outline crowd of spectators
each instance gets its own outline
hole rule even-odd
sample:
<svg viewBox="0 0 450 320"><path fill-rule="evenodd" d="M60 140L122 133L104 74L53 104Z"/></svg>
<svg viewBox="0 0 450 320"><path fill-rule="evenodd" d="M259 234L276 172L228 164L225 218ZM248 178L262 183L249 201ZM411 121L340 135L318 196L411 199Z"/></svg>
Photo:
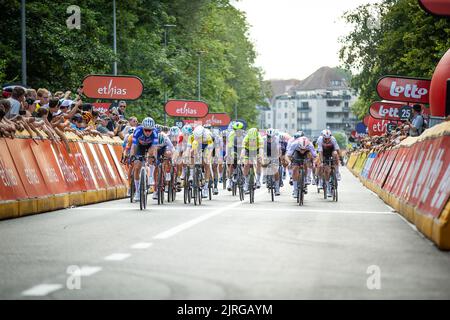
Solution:
<svg viewBox="0 0 450 320"><path fill-rule="evenodd" d="M67 143L65 133L71 132L82 138L87 135L112 137L119 136L122 140L130 128L138 126L138 120L134 117L126 118L126 111L127 105L125 101L120 101L117 105L103 112L95 109L91 103L82 103L82 88L78 89L76 93L58 91L54 93L45 88L33 89L27 89L20 86L3 88L0 104L0 137L14 138L15 132L25 130L32 136L43 138L42 131L46 134L49 139L59 139Z"/></svg>
<svg viewBox="0 0 450 320"><path fill-rule="evenodd" d="M359 150L364 151L370 151L379 152L393 147L399 144L409 136L414 137L420 136L428 127L428 121L426 116L422 115L422 109L420 105L414 105L412 108L412 115L411 119L402 122L395 125L380 136L368 136L361 139ZM450 121L450 117L446 117L445 121Z"/></svg>

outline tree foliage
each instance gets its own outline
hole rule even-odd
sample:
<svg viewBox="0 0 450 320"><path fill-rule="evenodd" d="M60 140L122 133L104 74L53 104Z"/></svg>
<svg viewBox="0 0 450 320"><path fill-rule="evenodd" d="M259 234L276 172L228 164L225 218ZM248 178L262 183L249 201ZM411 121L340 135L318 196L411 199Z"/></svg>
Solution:
<svg viewBox="0 0 450 320"><path fill-rule="evenodd" d="M450 47L450 20L430 15L421 9L417 0L382 0L376 4L366 4L344 14L343 19L353 26L353 30L347 35L341 39L342 46L340 52L340 58L345 68L352 71L353 75L351 83L352 87L358 90L359 99L353 108L355 113L361 118L368 112L369 107L372 102L380 99L376 93L376 85L379 78L385 75L397 75L417 77L431 77L434 70L440 59Z"/></svg>
<svg viewBox="0 0 450 320"><path fill-rule="evenodd" d="M248 25L244 14L230 4L230 0L139 0L117 1L117 58L112 51L113 36L112 1L104 0L80 0L76 3L81 9L81 29L68 29L66 19L70 16L66 12L67 7L74 4L70 1L26 0L28 86L36 88L45 87L51 90L75 90L87 74L111 74L114 58L118 60L118 74L135 75L141 78L144 84L144 94L140 99L129 104L129 112L141 118L149 115L162 122L165 93L169 99L197 99L198 93L197 75L199 58L201 63L201 99L209 104L211 112L227 112L232 116L236 104L239 117L245 119L253 126L256 121L256 105L264 105L265 91L262 87L262 71L254 66L256 54L248 36ZM0 46L0 82L20 83L21 78L21 57L20 0L4 0L3 8L8 8L8 14L3 14L0 24L2 39ZM167 29L167 48L163 39L166 24L177 25Z"/></svg>

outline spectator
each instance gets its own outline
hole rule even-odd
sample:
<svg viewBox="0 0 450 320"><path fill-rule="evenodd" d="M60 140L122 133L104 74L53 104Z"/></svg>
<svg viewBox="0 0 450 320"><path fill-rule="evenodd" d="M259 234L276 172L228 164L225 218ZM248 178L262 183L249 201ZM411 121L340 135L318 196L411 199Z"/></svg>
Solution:
<svg viewBox="0 0 450 320"><path fill-rule="evenodd" d="M108 130L114 132L117 126L118 122L120 118L119 113L117 110L117 108L112 108L110 111L111 118L107 126Z"/></svg>
<svg viewBox="0 0 450 320"><path fill-rule="evenodd" d="M101 133L101 134L105 134L111 137L115 136L114 135L114 132L110 131L107 126L107 125L110 120L106 115L102 115L104 116L100 116L99 121L98 119L97 131Z"/></svg>
<svg viewBox="0 0 450 320"><path fill-rule="evenodd" d="M48 116L48 121L51 122L55 116L59 116L61 114L60 107L61 103L59 99L55 98L53 98L49 101L48 108L49 109ZM44 107L43 105L42 107Z"/></svg>
<svg viewBox="0 0 450 320"><path fill-rule="evenodd" d="M125 113L127 105L125 101L123 101L123 100L119 102L118 110L119 114L123 120L125 117Z"/></svg>
<svg viewBox="0 0 450 320"><path fill-rule="evenodd" d="M37 97L39 101L37 102L36 107L37 107L36 111L41 107L48 107L50 97L50 94L48 90L44 88L41 88L37 90Z"/></svg>
<svg viewBox="0 0 450 320"><path fill-rule="evenodd" d="M419 136L424 130L424 119L421 113L421 106L417 104L413 106L413 116L410 123L409 121L405 122L410 126L409 135L413 137Z"/></svg>
<svg viewBox="0 0 450 320"><path fill-rule="evenodd" d="M85 130L85 127L83 125L83 120L82 115L77 113L77 114L74 115L71 120L71 128L77 130L77 131L81 131Z"/></svg>
<svg viewBox="0 0 450 320"><path fill-rule="evenodd" d="M11 119L18 115L22 107L23 103L25 99L25 91L24 87L16 86L12 91L11 97L7 99L10 103L10 108L7 114L5 115L7 119Z"/></svg>

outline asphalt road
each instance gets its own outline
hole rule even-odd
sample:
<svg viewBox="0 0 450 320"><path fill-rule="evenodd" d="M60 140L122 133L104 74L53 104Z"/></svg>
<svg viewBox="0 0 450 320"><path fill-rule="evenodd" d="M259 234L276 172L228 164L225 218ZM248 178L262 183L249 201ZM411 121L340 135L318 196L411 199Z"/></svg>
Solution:
<svg viewBox="0 0 450 320"><path fill-rule="evenodd" d="M159 206L152 202L147 212L141 212L136 204L130 204L127 199L63 210L0 222L0 299L450 299L450 253L440 251L354 177L346 169L342 169L343 180L340 186L339 203L326 200L311 186L303 207L298 207L290 194L290 187L285 187L281 196L272 204L264 187L258 190L255 203L240 202L224 189L211 201L204 201L201 207L183 204L181 192L175 203Z"/></svg>

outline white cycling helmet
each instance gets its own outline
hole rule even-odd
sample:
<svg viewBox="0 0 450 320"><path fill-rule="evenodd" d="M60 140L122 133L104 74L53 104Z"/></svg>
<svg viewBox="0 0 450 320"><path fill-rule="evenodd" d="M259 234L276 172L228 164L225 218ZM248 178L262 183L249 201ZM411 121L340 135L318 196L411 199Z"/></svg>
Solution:
<svg viewBox="0 0 450 320"><path fill-rule="evenodd" d="M324 130L323 133L323 137L327 139L330 139L332 135L331 131L329 130Z"/></svg>
<svg viewBox="0 0 450 320"><path fill-rule="evenodd" d="M205 128L201 125L200 125L196 127L193 132L194 136L194 138L202 138L205 132Z"/></svg>
<svg viewBox="0 0 450 320"><path fill-rule="evenodd" d="M177 137L179 135L180 131L180 130L177 126L173 126L170 128L169 135L172 137Z"/></svg>
<svg viewBox="0 0 450 320"><path fill-rule="evenodd" d="M191 125L189 124L187 124L183 126L182 130L183 134L187 135L191 135L193 133L193 129Z"/></svg>
<svg viewBox="0 0 450 320"><path fill-rule="evenodd" d="M275 130L272 128L270 128L266 130L266 133L268 137L271 137L275 135Z"/></svg>
<svg viewBox="0 0 450 320"><path fill-rule="evenodd" d="M294 135L294 138L297 139L304 136L304 132L300 130L301 131L297 131Z"/></svg>
<svg viewBox="0 0 450 320"><path fill-rule="evenodd" d="M155 122L152 117L149 117L145 118L142 122L142 127L145 129L152 129L152 131L155 127Z"/></svg>
<svg viewBox="0 0 450 320"><path fill-rule="evenodd" d="M307 149L310 143L309 139L305 137L300 137L298 141L298 145L301 150L303 150Z"/></svg>

